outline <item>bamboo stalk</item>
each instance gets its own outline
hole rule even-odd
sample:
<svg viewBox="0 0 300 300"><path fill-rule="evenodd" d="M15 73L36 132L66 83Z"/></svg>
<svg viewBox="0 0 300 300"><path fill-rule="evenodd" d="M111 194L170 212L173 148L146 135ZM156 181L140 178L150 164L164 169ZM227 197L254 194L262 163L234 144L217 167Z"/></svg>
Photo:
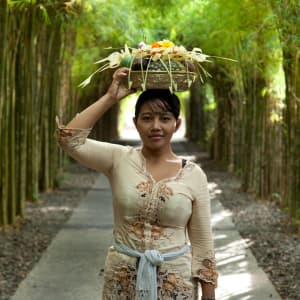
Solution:
<svg viewBox="0 0 300 300"><path fill-rule="evenodd" d="M6 60L7 38L7 1L1 1L0 4L0 145L4 145L4 131L3 129L5 120L4 117L4 101L5 97L6 65ZM1 160L0 169L0 225L7 226L6 205L7 199L3 197L5 197L4 188L4 179L3 160ZM4 157L4 151L3 146L0 146L0 158Z"/></svg>
<svg viewBox="0 0 300 300"><path fill-rule="evenodd" d="M59 103L59 95L61 88L62 65L65 58L63 54L64 46L68 47L64 40L66 37L61 29L64 19L57 16L57 12L52 4L47 6L48 14L52 19L52 23L46 23L44 16L39 6L32 2L25 3L21 6L11 6L10 14L7 10L7 1L0 1L0 126L0 153L1 157L0 172L0 225L14 223L17 215L23 215L25 200L36 200L39 190L39 181L45 190L53 187L57 171L60 166L58 158L58 148L54 140L54 118L58 111ZM7 53L8 46L12 49ZM70 108L74 109L71 101Z"/></svg>
<svg viewBox="0 0 300 300"><path fill-rule="evenodd" d="M17 211L17 192L18 188L17 184L16 155L16 125L15 127L16 119L16 115L15 111L16 105L16 96L15 89L10 88L8 92L9 96L8 98L10 103L9 112L9 135L8 139L9 149L9 160L5 163L9 165L9 199L8 204L9 216L8 216L10 224L14 224L16 219ZM9 59L11 63L9 70L10 76L9 74L10 81L13 86L15 79L15 60L12 54Z"/></svg>

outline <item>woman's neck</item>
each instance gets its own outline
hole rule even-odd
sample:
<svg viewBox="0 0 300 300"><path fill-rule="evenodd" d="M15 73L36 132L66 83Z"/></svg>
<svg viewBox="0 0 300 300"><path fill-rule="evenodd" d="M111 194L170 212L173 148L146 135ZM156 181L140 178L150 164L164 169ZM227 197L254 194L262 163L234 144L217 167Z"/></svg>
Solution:
<svg viewBox="0 0 300 300"><path fill-rule="evenodd" d="M156 150L150 149L143 147L142 150L141 149L143 155L148 161L157 162L169 160L173 160L177 158L177 157L174 153L171 147L169 147L166 149L158 149Z"/></svg>

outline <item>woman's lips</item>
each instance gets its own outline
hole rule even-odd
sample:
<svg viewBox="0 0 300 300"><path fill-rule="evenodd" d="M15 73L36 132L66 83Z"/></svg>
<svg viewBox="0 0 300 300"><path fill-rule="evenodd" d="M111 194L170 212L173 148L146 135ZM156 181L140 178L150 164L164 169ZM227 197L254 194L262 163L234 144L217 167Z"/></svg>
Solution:
<svg viewBox="0 0 300 300"><path fill-rule="evenodd" d="M149 138L155 141L157 141L161 140L163 136L161 135L152 135L148 137L151 137Z"/></svg>

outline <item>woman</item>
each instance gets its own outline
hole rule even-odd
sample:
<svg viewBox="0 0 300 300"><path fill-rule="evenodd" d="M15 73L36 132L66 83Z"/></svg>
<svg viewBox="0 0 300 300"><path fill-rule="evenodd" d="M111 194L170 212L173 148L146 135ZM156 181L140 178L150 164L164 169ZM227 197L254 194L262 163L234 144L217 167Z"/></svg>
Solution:
<svg viewBox="0 0 300 300"><path fill-rule="evenodd" d="M112 84L105 95L78 115L65 127L58 125L59 141L62 147L75 159L87 166L102 172L109 178L113 195L114 221L114 245L110 248L106 259L104 277L104 285L102 299L152 299L198 299L197 282L201 283L203 300L215 299L214 291L217 279L210 222L210 207L206 176L197 164L180 159L173 153L170 142L173 135L180 126L178 97L167 90L149 90L141 94L136 105L134 122L142 141L142 148L136 148L95 141L86 138L93 126L111 106L133 92L125 88L123 83L128 74L128 68L120 68L114 74Z"/></svg>

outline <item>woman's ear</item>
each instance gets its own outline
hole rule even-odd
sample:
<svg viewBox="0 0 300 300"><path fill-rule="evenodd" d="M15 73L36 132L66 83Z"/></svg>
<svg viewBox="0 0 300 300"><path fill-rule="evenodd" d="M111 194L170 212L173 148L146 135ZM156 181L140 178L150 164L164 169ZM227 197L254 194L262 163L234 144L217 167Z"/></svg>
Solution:
<svg viewBox="0 0 300 300"><path fill-rule="evenodd" d="M177 130L178 130L182 123L182 119L180 118L179 117L176 121L175 133Z"/></svg>
<svg viewBox="0 0 300 300"><path fill-rule="evenodd" d="M135 126L136 128L137 126L137 121L136 117L132 117L134 118L132 119Z"/></svg>

